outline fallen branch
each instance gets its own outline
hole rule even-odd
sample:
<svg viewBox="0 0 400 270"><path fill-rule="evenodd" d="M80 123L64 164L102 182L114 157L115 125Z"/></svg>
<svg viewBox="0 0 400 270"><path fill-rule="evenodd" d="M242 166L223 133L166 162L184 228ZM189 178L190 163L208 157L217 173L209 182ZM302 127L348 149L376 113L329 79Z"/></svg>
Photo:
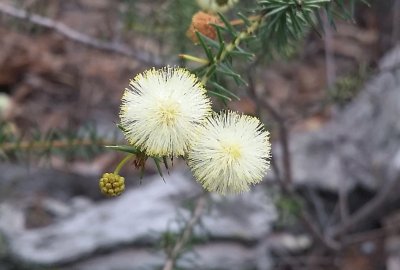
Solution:
<svg viewBox="0 0 400 270"><path fill-rule="evenodd" d="M377 195L357 211L348 218L345 222L341 223L334 227L328 230L328 234L332 239L347 232L371 217L383 208L388 199L392 194L392 192L396 191L396 185L399 183L400 179L398 176L397 178L393 178L388 181L388 183L385 183L382 188Z"/></svg>
<svg viewBox="0 0 400 270"><path fill-rule="evenodd" d="M98 39L79 32L62 23L56 21L52 19L38 15L30 13L24 10L18 9L12 6L6 4L0 3L0 13L16 18L28 21L34 24L54 31L72 40L97 49L111 52L130 57L147 64L158 66L162 65L162 61L155 56L145 52L131 49L130 46L124 44L113 42L106 42Z"/></svg>

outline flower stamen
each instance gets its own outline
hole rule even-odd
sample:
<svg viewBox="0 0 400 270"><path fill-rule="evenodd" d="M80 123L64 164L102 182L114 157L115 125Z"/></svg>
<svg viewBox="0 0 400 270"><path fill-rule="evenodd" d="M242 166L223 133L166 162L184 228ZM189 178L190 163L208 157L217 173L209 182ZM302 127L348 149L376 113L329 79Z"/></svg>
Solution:
<svg viewBox="0 0 400 270"><path fill-rule="evenodd" d="M173 101L167 101L160 105L159 110L159 115L162 122L164 124L167 126L172 126L175 124L180 111L178 103Z"/></svg>
<svg viewBox="0 0 400 270"><path fill-rule="evenodd" d="M249 190L250 186L261 181L269 167L271 148L269 140L269 133L264 129L262 124L257 118L239 114L234 112L228 111L209 117L207 122L198 129L198 136L194 140L190 151L188 155L188 164L198 182L200 182L205 189L223 194L230 193L237 193Z"/></svg>
<svg viewBox="0 0 400 270"><path fill-rule="evenodd" d="M190 143L195 134L195 130L197 126L205 121L206 117L210 115L211 111L211 103L209 98L207 97L205 88L198 78L185 69L172 67L167 67L160 69L152 69L136 76L130 83L130 88L126 88L122 101L120 116L120 125L123 129L126 136L127 140L145 154L149 156L166 157L178 156L185 155L189 149Z"/></svg>
<svg viewBox="0 0 400 270"><path fill-rule="evenodd" d="M241 149L239 145L237 144L231 144L223 146L223 150L231 160L238 160L241 156Z"/></svg>

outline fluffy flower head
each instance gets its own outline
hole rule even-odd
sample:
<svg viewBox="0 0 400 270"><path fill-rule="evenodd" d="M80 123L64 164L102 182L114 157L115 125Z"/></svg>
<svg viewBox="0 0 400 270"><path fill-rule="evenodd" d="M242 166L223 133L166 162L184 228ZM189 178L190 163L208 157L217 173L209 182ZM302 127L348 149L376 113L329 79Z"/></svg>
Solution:
<svg viewBox="0 0 400 270"><path fill-rule="evenodd" d="M203 10L215 13L220 12L224 12L228 10L234 6L238 1L239 0L196 0L198 4Z"/></svg>
<svg viewBox="0 0 400 270"><path fill-rule="evenodd" d="M190 142L194 136L196 127L210 114L211 109L210 101L206 95L206 91L202 85L195 76L185 69L179 68L168 67L157 70L152 69L136 76L130 83L130 87L125 90L122 100L120 115L120 123L129 142L152 156L174 156L183 155L187 152Z"/></svg>
<svg viewBox="0 0 400 270"><path fill-rule="evenodd" d="M269 161L271 150L268 131L264 130L263 126L257 118L239 114L227 111L209 117L207 122L198 129L199 134L194 141L188 156L188 163L196 179L209 191L214 191L222 194L229 193L236 193L249 190L250 185L260 182L269 167Z"/></svg>

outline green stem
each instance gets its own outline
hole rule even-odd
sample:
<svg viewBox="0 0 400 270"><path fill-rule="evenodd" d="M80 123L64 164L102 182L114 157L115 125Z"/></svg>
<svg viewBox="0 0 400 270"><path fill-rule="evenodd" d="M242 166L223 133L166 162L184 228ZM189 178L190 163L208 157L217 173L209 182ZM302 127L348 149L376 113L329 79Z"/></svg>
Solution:
<svg viewBox="0 0 400 270"><path fill-rule="evenodd" d="M243 31L231 42L225 47L223 51L220 55L215 57L213 62L210 64L201 80L204 86L210 78L212 74L211 69L215 66L221 63L229 54L231 52L245 39L252 35L259 27L264 19L266 14L262 14L261 16L257 17L257 19L253 21L251 25L250 25Z"/></svg>
<svg viewBox="0 0 400 270"><path fill-rule="evenodd" d="M114 174L118 175L120 171L122 168L126 163L127 162L135 156L134 154L130 154L126 156L118 165L114 171Z"/></svg>

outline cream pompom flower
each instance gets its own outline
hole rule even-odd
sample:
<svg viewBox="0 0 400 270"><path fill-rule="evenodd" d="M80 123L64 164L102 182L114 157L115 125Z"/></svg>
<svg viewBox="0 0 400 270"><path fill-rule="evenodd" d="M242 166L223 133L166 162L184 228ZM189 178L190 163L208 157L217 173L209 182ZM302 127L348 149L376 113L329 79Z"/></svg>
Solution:
<svg viewBox="0 0 400 270"><path fill-rule="evenodd" d="M220 12L224 12L228 10L234 6L239 1L237 0L196 0L199 6L205 11L207 11L215 13Z"/></svg>
<svg viewBox="0 0 400 270"><path fill-rule="evenodd" d="M223 194L230 193L237 193L249 190L250 185L260 182L268 169L270 164L271 145L269 141L269 132L265 130L262 124L257 118L228 111L212 115L203 125L198 128L198 135L194 141L188 155L188 163L197 181L201 183L206 190L213 191Z"/></svg>
<svg viewBox="0 0 400 270"><path fill-rule="evenodd" d="M120 124L128 141L133 145L139 148L150 156L176 156L183 155L187 152L190 142L195 135L195 129L200 123L204 122L206 118L211 112L211 106L209 98L206 95L206 90L196 76L182 68L166 67L161 69L152 69L136 76L130 83L130 87L125 90L122 100L120 115Z"/></svg>

